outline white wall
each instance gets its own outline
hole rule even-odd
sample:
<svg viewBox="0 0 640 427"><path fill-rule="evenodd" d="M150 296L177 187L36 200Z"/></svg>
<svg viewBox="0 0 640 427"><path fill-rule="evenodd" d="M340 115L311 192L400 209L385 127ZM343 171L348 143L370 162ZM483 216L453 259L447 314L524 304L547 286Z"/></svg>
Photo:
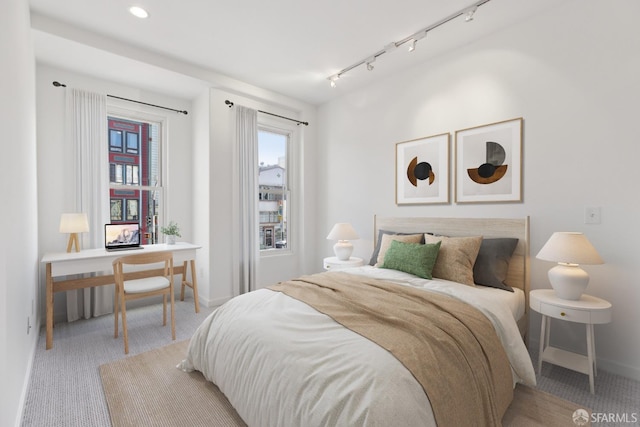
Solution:
<svg viewBox="0 0 640 427"><path fill-rule="evenodd" d="M37 149L38 165L39 235L40 257L43 253L65 251L67 236L58 232L60 214L74 209L74 194L66 189L73 188L73 147L65 137L65 89L52 86L54 80L65 84L70 88L75 88L118 96L187 111L193 113L191 101L152 93L45 65L37 64L37 126L38 138ZM128 102L108 98L107 104L121 111L127 110L132 114L148 114L159 117L166 116L167 154L168 169L165 181L167 199L166 220L175 220L180 226L183 241L193 241L192 216L193 197L192 186L192 115L185 115ZM66 321L66 300L64 292L55 296L54 317L55 321ZM41 269L41 294L44 301L45 278L43 266ZM199 269L206 269L207 265L199 265ZM44 318L44 303L41 309Z"/></svg>
<svg viewBox="0 0 640 427"><path fill-rule="evenodd" d="M28 2L24 0L9 0L3 3L0 19L0 60L2 64L2 78L0 82L0 116L3 132L0 144L2 148L0 175L1 182L0 193L3 201L2 218L3 229L0 247L0 376L2 384L0 395L0 426L18 426L28 381L28 376L38 336L38 327L35 309L37 303L38 273L38 246L36 145L35 68L30 30ZM30 330L27 326L28 321L33 326Z"/></svg>
<svg viewBox="0 0 640 427"><path fill-rule="evenodd" d="M192 114L193 128L192 172L193 206L192 212L193 230L193 242L201 246L197 253L196 263L197 267L199 302L205 305L217 305L212 300L210 273L211 267L210 259L211 235L211 225L210 221L211 209L210 197L202 197L210 194L211 180L211 170L209 166L210 150L210 128L209 89L202 92L193 102L193 110Z"/></svg>
<svg viewBox="0 0 640 427"><path fill-rule="evenodd" d="M569 3L415 67L377 84L319 107L319 184L319 242L336 221L351 221L362 238L356 242L355 255L369 259L372 246L372 215L466 217L531 217L531 252L534 257L553 231L584 231L607 263L600 266L585 266L592 279L587 293L609 300L615 309L612 324L596 326L598 367L640 380L640 342L638 335L640 294L637 243L640 238L637 174L640 145L636 126L640 93L640 35L635 21L640 12L640 2L628 0L611 3L590 0ZM395 206L394 199L395 143L445 132L452 132L452 157L455 130L519 117L524 117L523 167L524 203L499 204ZM552 342L562 347L585 351L583 325L554 322ZM532 259L532 289L550 287L545 273L553 264ZM584 224L584 207L602 207L602 221L600 225ZM538 340L540 315L531 314L531 342ZM324 243L324 254L331 254L331 242Z"/></svg>

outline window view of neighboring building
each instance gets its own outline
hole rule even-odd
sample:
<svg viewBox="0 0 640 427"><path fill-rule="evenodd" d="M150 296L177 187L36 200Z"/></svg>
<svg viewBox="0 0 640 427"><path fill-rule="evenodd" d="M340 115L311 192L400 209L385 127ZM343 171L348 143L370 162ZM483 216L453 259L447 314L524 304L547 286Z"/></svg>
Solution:
<svg viewBox="0 0 640 427"><path fill-rule="evenodd" d="M129 120L120 118L108 117L109 145L110 203L110 223L138 222L142 231L141 244L152 244L158 242L158 214L160 207L161 186L160 173L160 125L156 123L151 123Z"/></svg>
<svg viewBox="0 0 640 427"><path fill-rule="evenodd" d="M265 250L287 249L288 232L287 223L287 183L287 156L289 139L288 135L264 129L260 129L258 133L259 159L259 189L258 193L259 203L259 215L260 249Z"/></svg>

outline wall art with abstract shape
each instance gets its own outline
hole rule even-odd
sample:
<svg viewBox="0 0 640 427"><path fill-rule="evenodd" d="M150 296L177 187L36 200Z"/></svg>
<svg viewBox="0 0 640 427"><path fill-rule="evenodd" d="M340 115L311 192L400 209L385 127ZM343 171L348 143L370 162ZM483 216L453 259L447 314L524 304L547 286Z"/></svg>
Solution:
<svg viewBox="0 0 640 427"><path fill-rule="evenodd" d="M400 205L411 204L449 203L449 133L446 133L404 142L396 143L396 204Z"/></svg>
<svg viewBox="0 0 640 427"><path fill-rule="evenodd" d="M487 125L461 130L455 132L456 179L455 184L455 203L490 202L517 202L522 201L522 117Z"/></svg>

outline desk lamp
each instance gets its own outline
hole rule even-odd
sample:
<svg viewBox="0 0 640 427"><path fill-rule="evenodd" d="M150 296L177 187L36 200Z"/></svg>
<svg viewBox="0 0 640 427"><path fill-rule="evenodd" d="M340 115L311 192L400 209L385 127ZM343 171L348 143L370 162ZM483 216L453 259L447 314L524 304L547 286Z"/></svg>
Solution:
<svg viewBox="0 0 640 427"><path fill-rule="evenodd" d="M582 294L588 286L589 276L584 270L580 268L579 264L604 264L602 259L584 234L577 232L554 232L535 258L559 263L548 271L548 276L552 287L559 298L570 300L579 300Z"/></svg>
<svg viewBox="0 0 640 427"><path fill-rule="evenodd" d="M69 239L66 252L71 252L73 246L75 246L75 251L80 252L80 245L78 235L77 233L88 232L89 228L87 216L85 213L63 213L61 216L59 230L60 233L69 233Z"/></svg>
<svg viewBox="0 0 640 427"><path fill-rule="evenodd" d="M348 241L359 239L359 237L350 223L336 223L331 230L327 237L328 240L339 240L333 247L335 255L339 260L348 261L353 251L353 245Z"/></svg>

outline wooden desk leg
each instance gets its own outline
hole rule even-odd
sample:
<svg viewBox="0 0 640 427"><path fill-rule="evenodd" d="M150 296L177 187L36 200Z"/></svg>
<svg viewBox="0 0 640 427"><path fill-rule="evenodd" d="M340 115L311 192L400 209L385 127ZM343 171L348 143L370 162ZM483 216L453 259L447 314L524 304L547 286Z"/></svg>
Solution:
<svg viewBox="0 0 640 427"><path fill-rule="evenodd" d="M192 279L192 284L194 296L195 308L195 312L199 314L199 302L198 295L197 278L195 260L190 260L191 271Z"/></svg>
<svg viewBox="0 0 640 427"><path fill-rule="evenodd" d="M47 263L46 266L46 349L48 350L53 347L53 309L54 305L53 288L53 279L51 273L51 263Z"/></svg>
<svg viewBox="0 0 640 427"><path fill-rule="evenodd" d="M545 345L547 342L546 335L547 337L547 319L545 315L542 315L541 328L539 348L538 367L538 374L541 374L542 362L542 358L545 347Z"/></svg>
<svg viewBox="0 0 640 427"><path fill-rule="evenodd" d="M185 288L187 284L187 261L183 261L182 279L181 286L180 301L184 301L185 293Z"/></svg>
<svg viewBox="0 0 640 427"><path fill-rule="evenodd" d="M188 261L184 261L183 266L183 275L181 285L180 301L184 301L185 287L188 286L193 289L195 308L195 312L199 314L199 307L198 294L196 272L195 260ZM187 267L187 263L190 263L191 277L191 282L187 281L187 276L188 272Z"/></svg>

